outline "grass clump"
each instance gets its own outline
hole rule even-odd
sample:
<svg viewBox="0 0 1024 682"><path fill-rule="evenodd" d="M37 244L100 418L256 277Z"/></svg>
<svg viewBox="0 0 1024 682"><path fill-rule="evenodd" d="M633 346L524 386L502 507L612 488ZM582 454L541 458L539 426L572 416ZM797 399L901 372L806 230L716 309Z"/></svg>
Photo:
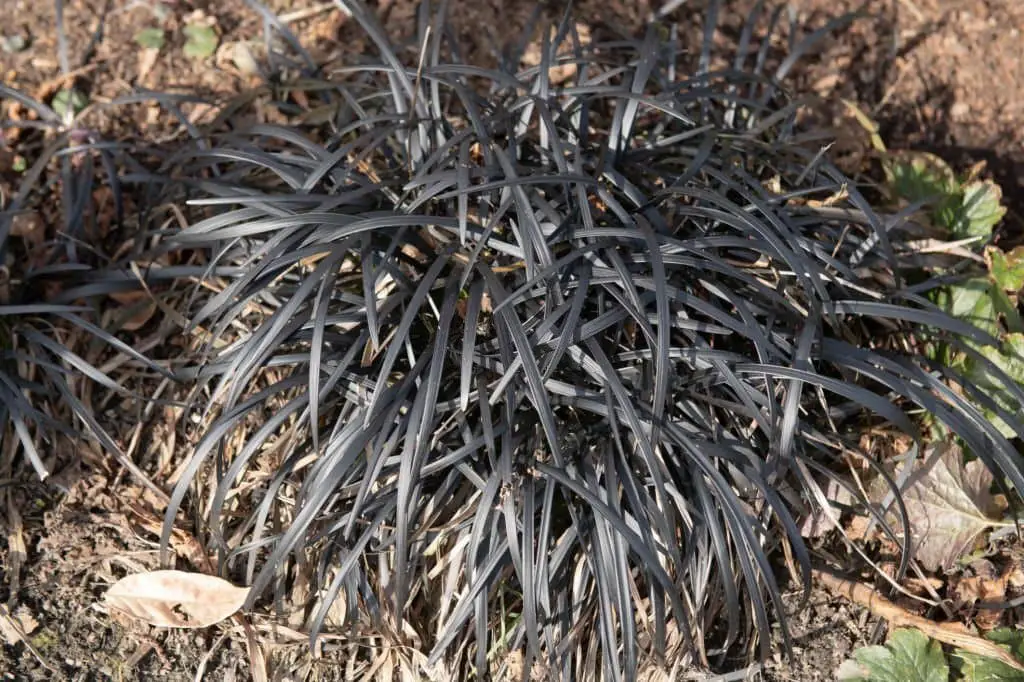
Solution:
<svg viewBox="0 0 1024 682"><path fill-rule="evenodd" d="M125 202L120 176L123 168L133 162L124 145L106 141L77 118L82 108L52 107L0 84L0 101L21 109L21 115L2 121L4 147L16 145L34 161L20 170L17 194L0 198L0 433L6 441L15 439L40 479L50 476L52 466L68 463L57 456L59 438L75 442L85 437L98 442L141 480L148 480L97 420L86 384L125 395L132 395L97 365L98 345L123 356L127 361L170 376L101 323L101 296L116 289L103 271L118 240L126 237Z"/></svg>

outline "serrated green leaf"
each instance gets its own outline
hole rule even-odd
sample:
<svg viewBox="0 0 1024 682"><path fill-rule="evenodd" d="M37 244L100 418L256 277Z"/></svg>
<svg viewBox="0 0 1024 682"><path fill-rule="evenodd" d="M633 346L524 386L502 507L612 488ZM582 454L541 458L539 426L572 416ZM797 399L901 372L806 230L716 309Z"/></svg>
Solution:
<svg viewBox="0 0 1024 682"><path fill-rule="evenodd" d="M182 29L187 39L182 52L188 57L200 59L212 56L216 51L219 39L214 27L198 24L191 24Z"/></svg>
<svg viewBox="0 0 1024 682"><path fill-rule="evenodd" d="M158 28L146 28L137 32L134 37L134 41L140 46L147 49L160 49L164 46L165 35L163 30Z"/></svg>
<svg viewBox="0 0 1024 682"><path fill-rule="evenodd" d="M961 202L950 228L953 236L958 239L973 237L989 238L994 228L1002 219L1007 209L1001 205L1002 194L999 185L989 181L977 181L964 187Z"/></svg>
<svg viewBox="0 0 1024 682"><path fill-rule="evenodd" d="M1004 290L1010 292L1017 292L1024 288L1024 246L1020 246L1007 253L995 247L988 247L987 254L990 265L990 274L994 282Z"/></svg>
<svg viewBox="0 0 1024 682"><path fill-rule="evenodd" d="M871 646L861 648L855 651L853 657L860 668L862 673L861 677L855 677L857 669L850 666L841 667L839 673L849 675L843 679L851 682L858 679L867 682L949 682L949 669L940 644L931 640L920 631L908 629L900 629L893 632L885 646Z"/></svg>
<svg viewBox="0 0 1024 682"><path fill-rule="evenodd" d="M958 192L959 187L955 175L950 167L938 156L924 152L902 151L890 154L886 159L884 167L890 186L897 196L909 202L915 202L933 198L939 199Z"/></svg>
<svg viewBox="0 0 1024 682"><path fill-rule="evenodd" d="M88 104L88 100L85 95L73 88L59 90L54 96L52 102L52 107L55 113L66 119L75 115L82 111Z"/></svg>
<svg viewBox="0 0 1024 682"><path fill-rule="evenodd" d="M1015 669L998 660L959 649L953 652L954 664L964 682L1024 682L1024 672ZM1024 661L1024 631L1008 628L1001 628L988 633L987 639L1003 645L1020 660Z"/></svg>

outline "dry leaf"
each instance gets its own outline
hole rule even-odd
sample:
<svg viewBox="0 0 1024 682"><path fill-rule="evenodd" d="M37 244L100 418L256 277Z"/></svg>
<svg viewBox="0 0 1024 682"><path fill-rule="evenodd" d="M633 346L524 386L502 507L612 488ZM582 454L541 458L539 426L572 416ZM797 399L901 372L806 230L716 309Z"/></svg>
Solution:
<svg viewBox="0 0 1024 682"><path fill-rule="evenodd" d="M253 628L247 622L244 626L251 674L253 682L268 682L269 678L266 656Z"/></svg>
<svg viewBox="0 0 1024 682"><path fill-rule="evenodd" d="M238 42L234 44L232 51L232 60L234 64L240 72L248 76L258 76L260 73L260 68L252 51L246 43L242 42Z"/></svg>
<svg viewBox="0 0 1024 682"><path fill-rule="evenodd" d="M8 550L7 555L6 570L10 589L12 594L17 594L20 587L20 581L22 568L27 558L27 549L25 541L24 528L22 518L12 497L8 495L7 508L8 525L7 542Z"/></svg>
<svg viewBox="0 0 1024 682"><path fill-rule="evenodd" d="M853 498L846 489L836 481L830 479L824 491L825 497L831 503L827 509L817 509L812 513L807 515L801 524L800 530L803 537L808 538L819 538L835 528L839 521L841 514L841 510L837 505L848 505L853 502Z"/></svg>
<svg viewBox="0 0 1024 682"><path fill-rule="evenodd" d="M119 580L106 593L105 602L108 607L129 616L156 626L184 628L195 628L206 627L227 618L240 609L249 593L248 588L238 587L216 576L170 570L159 570L146 573L131 575Z"/></svg>
<svg viewBox="0 0 1024 682"><path fill-rule="evenodd" d="M972 605L978 602L1003 602L1006 596L1006 590L1010 572L1001 574L992 563L986 560L982 560L972 564L975 575L970 577L962 577L955 582L952 592L957 603L961 605ZM972 618L973 624L983 631L993 629L1000 624L1003 614L1001 610L981 610Z"/></svg>
<svg viewBox="0 0 1024 682"><path fill-rule="evenodd" d="M157 306L149 294L143 291L128 291L124 292L112 292L107 295L123 306L132 309L133 313L122 325L122 329L129 332L138 330L145 326L156 312Z"/></svg>
<svg viewBox="0 0 1024 682"><path fill-rule="evenodd" d="M905 488L904 501L911 526L915 556L928 571L949 570L955 562L970 551L979 535L987 528L1001 523L988 516L996 510L995 500L989 489L994 479L982 461L975 460L965 465L960 447L948 444L937 444L925 450L924 462L915 462L916 469Z"/></svg>
<svg viewBox="0 0 1024 682"><path fill-rule="evenodd" d="M169 543L175 555L187 561L197 569L202 570L211 566L215 563L206 553L201 543L191 534L178 528L173 528ZM140 504L130 503L129 510L132 520L147 531L157 536L161 536L163 520L157 517L149 510L158 508L159 504L151 503L149 509Z"/></svg>
<svg viewBox="0 0 1024 682"><path fill-rule="evenodd" d="M852 540L863 540L868 539L867 536L868 529L871 524L871 519L865 516L854 516L849 521L846 528L846 535ZM877 532L877 524L875 524L873 534Z"/></svg>
<svg viewBox="0 0 1024 682"><path fill-rule="evenodd" d="M138 52L137 81L142 84L147 84L147 78L155 65L160 52L159 48L143 48Z"/></svg>
<svg viewBox="0 0 1024 682"><path fill-rule="evenodd" d="M578 68L575 63L558 63L557 59L552 61L553 65L549 67L549 82L554 85L561 85L575 77ZM528 67L536 67L540 65L542 60L542 43L535 40L528 45L522 57L522 63ZM576 29L581 47L588 45L591 41L589 26L577 22ZM571 39L566 39L559 46L556 53L556 57L567 57L573 55L573 48Z"/></svg>
<svg viewBox="0 0 1024 682"><path fill-rule="evenodd" d="M26 640L24 639L37 629L39 624L25 605L20 606L12 613L8 613L6 607L0 605L0 633L7 644L13 645Z"/></svg>

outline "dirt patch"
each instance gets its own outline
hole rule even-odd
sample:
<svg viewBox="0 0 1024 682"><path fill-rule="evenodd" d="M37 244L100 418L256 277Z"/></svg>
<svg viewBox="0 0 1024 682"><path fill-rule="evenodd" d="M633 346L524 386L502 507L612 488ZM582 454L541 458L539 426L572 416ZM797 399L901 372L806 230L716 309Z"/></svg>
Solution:
<svg viewBox="0 0 1024 682"><path fill-rule="evenodd" d="M140 490L120 485L94 472L72 485L70 494L58 499L39 487L32 496L28 490L10 494L10 504L29 511L23 518L18 535L23 536L27 557L17 562L11 533L2 554L6 588L5 601L22 624L28 617L25 641L7 641L0 651L0 669L18 680L192 680L201 667L214 679L228 679L232 675L248 676L246 658L233 638L220 639L218 628L193 631L161 631L113 617L98 606L106 588L123 575L158 567L158 551L153 537L130 519L125 502L145 499Z"/></svg>
<svg viewBox="0 0 1024 682"><path fill-rule="evenodd" d="M835 105L843 98L855 102L879 123L881 136L891 148L933 151L959 170L984 160L988 173L1001 185L1011 207L1000 237L1014 243L1024 240L1024 93L1024 6L1015 0L900 0L892 2L877 0L866 3L866 15L854 22L850 29L828 38L820 55L799 77L800 89L818 93ZM860 7L861 3L850 0L834 3L817 0L801 0L795 4L808 19L821 24L826 16Z"/></svg>
<svg viewBox="0 0 1024 682"><path fill-rule="evenodd" d="M785 600L787 605L795 614L790 620L791 633L793 645L793 657L787 658L777 655L763 667L764 679L773 682L815 682L835 679L835 670L857 648L866 644L868 633L861 613L847 604L836 600L828 592L813 590L806 609L797 611L800 601L800 594L788 594Z"/></svg>
<svg viewBox="0 0 1024 682"><path fill-rule="evenodd" d="M868 15L823 40L819 50L793 74L796 92L811 92L823 98L821 118L859 134L842 101L853 101L880 123L883 137L890 146L933 150L960 168L984 159L1012 206L1001 238L1009 242L1024 240L1024 12L1019 0L879 0L867 4ZM26 642L7 642L0 650L0 670L11 679L192 679L203 669L207 679L247 679L249 660L242 635L215 628L198 632L158 632L121 623L94 608L104 589L122 574L157 567L156 536L130 515L130 502L144 496L96 460L85 457L80 475L71 474L66 498L31 482L31 471L5 471L9 508L20 510L20 522L9 511L0 557L4 571L2 598L12 614L26 614L37 622ZM63 3L64 48L56 33L53 3L7 0L0 9L0 81L49 101L63 88L75 87L92 102L107 103L140 87L162 92L189 92L215 98L237 94L255 81L245 51L265 59L262 18L242 1L200 2L141 0L76 0ZM817 592L809 608L794 617L795 658L770 661L764 672L768 680L830 680L838 664L871 635L860 612ZM470 58L488 66L497 62L496 48L516 38L531 16L534 2L481 3L452 1L452 30ZM278 1L266 3L296 33L317 63L337 63L367 46L358 29L328 4ZM651 3L576 2L576 15L598 35L637 30L652 8ZM839 12L860 7L861 1L794 0L797 23L817 28ZM199 60L184 54L185 26L199 23L213 28L218 38L215 55ZM415 5L408 0L395 0L378 6L389 31L408 36L416 23ZM100 118L95 124L116 135L158 123L159 114L142 108L132 119ZM689 3L678 14L684 36L700 36L703 4ZM143 29L161 29L165 40L156 53L145 53L136 38ZM736 27L755 2L742 0L722 11L723 24ZM301 658L304 642L292 643L280 656L293 663ZM345 675L329 667L316 670L321 679ZM546 16L558 18L560 3L546 3ZM294 669L310 672L308 663L296 663ZM185 113L202 117L195 106Z"/></svg>

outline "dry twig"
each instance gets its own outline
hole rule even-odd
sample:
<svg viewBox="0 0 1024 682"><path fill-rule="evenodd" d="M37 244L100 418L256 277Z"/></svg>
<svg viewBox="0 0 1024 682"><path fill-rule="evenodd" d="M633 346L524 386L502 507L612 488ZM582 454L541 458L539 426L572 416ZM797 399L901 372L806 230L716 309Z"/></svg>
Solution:
<svg viewBox="0 0 1024 682"><path fill-rule="evenodd" d="M916 628L927 636L940 642L954 646L974 654L993 658L1018 671L1024 671L1024 665L1011 654L994 642L982 638L969 632L965 626L959 623L938 623L918 615L911 613L887 599L869 586L817 570L812 573L816 579L834 593L845 597L855 604L865 607L874 615L889 621L894 626Z"/></svg>

